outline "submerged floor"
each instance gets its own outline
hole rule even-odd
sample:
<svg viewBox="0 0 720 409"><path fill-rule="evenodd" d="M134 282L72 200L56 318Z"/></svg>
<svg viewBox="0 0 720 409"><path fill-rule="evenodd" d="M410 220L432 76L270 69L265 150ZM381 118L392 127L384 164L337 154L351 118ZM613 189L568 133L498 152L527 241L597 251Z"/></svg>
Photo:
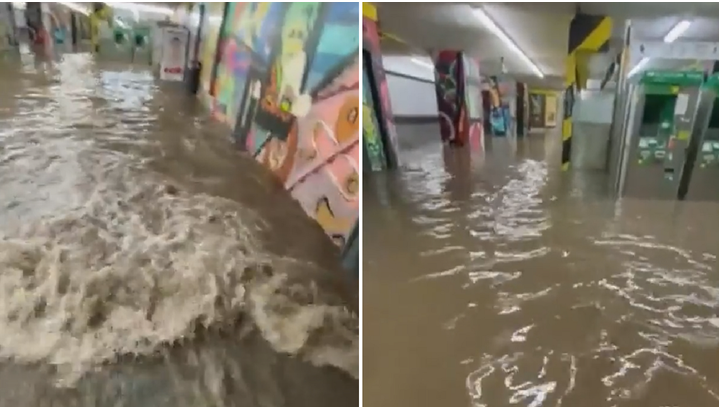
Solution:
<svg viewBox="0 0 720 409"><path fill-rule="evenodd" d="M681 203L626 200L617 203L609 199L603 175L568 175L559 171L558 135L537 135L518 141L516 149L505 140L494 139L485 156L452 150L442 150L436 125L407 125L399 128L405 164L397 173L365 177L363 209L364 278L363 283L363 393L365 405L402 406L529 405L598 406L665 406L680 405L717 406L718 400L718 203Z"/></svg>
<svg viewBox="0 0 720 409"><path fill-rule="evenodd" d="M96 61L88 54L68 54L53 62L26 51L21 55L6 54L0 62L0 363L1 405L212 405L235 406L266 405L358 405L358 349L355 289L339 265L339 251L319 228L259 164L233 150L225 127L208 119L197 101L176 87L160 86L146 68Z"/></svg>

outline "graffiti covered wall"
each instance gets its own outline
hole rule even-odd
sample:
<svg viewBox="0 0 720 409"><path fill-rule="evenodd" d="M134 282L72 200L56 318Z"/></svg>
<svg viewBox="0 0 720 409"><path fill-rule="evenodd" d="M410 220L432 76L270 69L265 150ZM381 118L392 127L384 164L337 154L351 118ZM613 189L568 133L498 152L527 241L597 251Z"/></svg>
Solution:
<svg viewBox="0 0 720 409"><path fill-rule="evenodd" d="M368 62L363 60L363 82L362 109L363 119L362 123L363 145L363 160L366 167L363 169L375 172L385 169L387 165L387 161L378 118L378 113L375 101L372 92L373 83L370 79L370 75L368 66Z"/></svg>
<svg viewBox="0 0 720 409"><path fill-rule="evenodd" d="M485 151L482 100L482 78L480 72L480 67L478 61L468 56L463 53L464 77L465 103L467 107L467 127L468 133L467 138L470 145L473 150Z"/></svg>
<svg viewBox="0 0 720 409"><path fill-rule="evenodd" d="M222 23L224 9L226 3L219 2L207 3L206 6L203 25L199 59L202 65L200 83L201 95L206 98L210 97L213 91L213 85L217 53L218 40ZM210 103L210 101L205 102Z"/></svg>
<svg viewBox="0 0 720 409"><path fill-rule="evenodd" d="M390 95L382 59L377 21L377 10L370 3L363 3L363 17L362 22L363 36L362 43L363 49L364 79L367 85L363 90L371 92L363 96L363 117L376 119L372 123L373 129L363 129L364 152L373 168L381 169L379 164L384 162L388 168L396 168L398 163L398 144L393 112L390 100ZM364 121L364 127L370 126L371 121Z"/></svg>
<svg viewBox="0 0 720 409"><path fill-rule="evenodd" d="M462 146L469 145L475 150L484 150L482 102L481 86L482 84L478 62L458 51L443 50L435 56L436 89L442 139L454 145Z"/></svg>
<svg viewBox="0 0 720 409"><path fill-rule="evenodd" d="M460 53L456 51L445 50L440 52L435 57L436 91L439 113L441 119L440 124L442 140L450 143L462 145L462 141L459 137L458 126L463 106L460 75L461 68L458 63L460 61Z"/></svg>
<svg viewBox="0 0 720 409"><path fill-rule="evenodd" d="M495 136L507 136L511 131L512 112L511 114L511 100L515 98L515 84L497 76L489 76L484 78L483 91L488 102L484 106L486 111L485 113L486 131ZM512 101L513 107L516 101Z"/></svg>
<svg viewBox="0 0 720 409"><path fill-rule="evenodd" d="M358 216L359 170L359 83L358 38L359 8L357 3L228 3L226 17L220 30L219 59L213 93L212 110L215 116L230 125L237 144L274 172L309 215L317 220L336 243L342 245Z"/></svg>

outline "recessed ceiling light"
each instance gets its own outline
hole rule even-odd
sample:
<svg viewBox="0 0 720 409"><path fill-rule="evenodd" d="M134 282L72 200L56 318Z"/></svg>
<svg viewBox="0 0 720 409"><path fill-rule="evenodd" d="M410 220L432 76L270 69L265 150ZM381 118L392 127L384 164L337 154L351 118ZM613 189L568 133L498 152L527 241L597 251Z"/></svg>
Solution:
<svg viewBox="0 0 720 409"><path fill-rule="evenodd" d="M540 69L519 47L490 17L482 8L473 8L472 11L476 18L490 31L494 34L514 53L521 59L526 66L528 66L533 73L540 78L544 78L544 73Z"/></svg>
<svg viewBox="0 0 720 409"><path fill-rule="evenodd" d="M672 43L676 40L687 31L692 24L692 22L688 20L683 20L679 22L664 36L663 41L666 43ZM644 57L636 66L632 68L628 74L628 77L631 77L637 73L648 64L650 59L648 57Z"/></svg>

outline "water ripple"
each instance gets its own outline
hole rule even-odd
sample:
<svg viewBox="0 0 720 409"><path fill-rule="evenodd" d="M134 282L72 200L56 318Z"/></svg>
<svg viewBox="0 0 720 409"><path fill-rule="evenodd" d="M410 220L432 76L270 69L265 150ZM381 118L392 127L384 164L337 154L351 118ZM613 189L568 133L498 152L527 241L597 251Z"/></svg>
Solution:
<svg viewBox="0 0 720 409"><path fill-rule="evenodd" d="M365 385L366 397L385 396L402 405L465 405L498 406L717 405L718 324L717 203L680 203L627 200L615 202L589 189L604 187L603 179L559 172L548 152L547 141L531 138L516 145L542 154L516 155L497 138L482 160L461 150L439 149L437 144L415 145L407 157L416 170L403 172L383 187L393 194L374 192L378 184L364 190L364 255L375 261L364 277L366 289L365 337L372 337L363 354L377 357L392 346L393 359L377 367ZM424 128L413 126L406 131L415 139L422 138ZM393 209L394 219L378 216L388 208ZM379 196L391 198L380 206L372 198ZM465 396L455 389L464 380ZM372 404L384 405L384 399L373 399ZM425 351L420 361L414 351Z"/></svg>

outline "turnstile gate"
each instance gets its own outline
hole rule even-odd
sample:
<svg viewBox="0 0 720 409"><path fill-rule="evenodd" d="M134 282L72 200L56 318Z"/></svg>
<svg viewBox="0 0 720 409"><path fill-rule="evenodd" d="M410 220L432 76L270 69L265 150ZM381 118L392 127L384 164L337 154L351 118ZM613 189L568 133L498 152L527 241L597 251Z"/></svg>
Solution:
<svg viewBox="0 0 720 409"><path fill-rule="evenodd" d="M704 80L704 73L691 71L685 72L649 71L643 75L638 85L632 86L628 120L625 137L626 145L622 163L620 192L624 196L652 199L677 199L682 175L687 159L688 148L696 117L701 87Z"/></svg>

